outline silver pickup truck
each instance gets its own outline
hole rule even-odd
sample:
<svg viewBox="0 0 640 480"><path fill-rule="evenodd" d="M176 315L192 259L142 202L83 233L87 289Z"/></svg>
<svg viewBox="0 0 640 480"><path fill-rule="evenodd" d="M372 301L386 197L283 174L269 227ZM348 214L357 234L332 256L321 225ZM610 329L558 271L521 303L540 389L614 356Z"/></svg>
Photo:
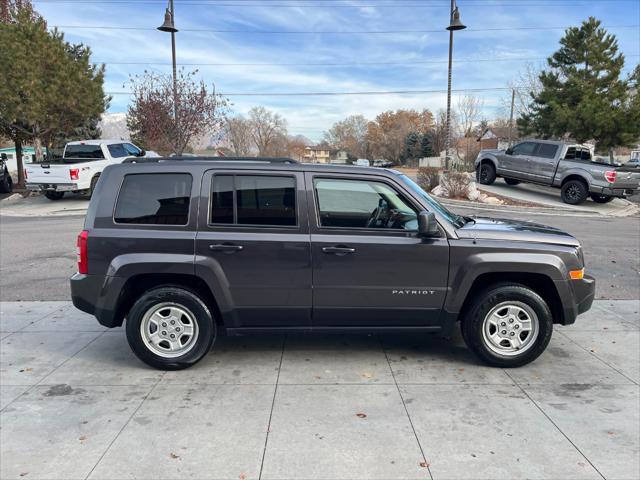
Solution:
<svg viewBox="0 0 640 480"><path fill-rule="evenodd" d="M538 140L526 140L506 150L481 150L475 161L476 177L480 184L491 185L497 177L502 177L508 185L514 185L523 182L550 186L561 189L561 197L564 202L570 204L580 204L590 196L596 203L607 203L615 197L623 197L634 194L640 186L640 172L635 168L606 163L593 158L590 149L585 146L556 141Z"/></svg>

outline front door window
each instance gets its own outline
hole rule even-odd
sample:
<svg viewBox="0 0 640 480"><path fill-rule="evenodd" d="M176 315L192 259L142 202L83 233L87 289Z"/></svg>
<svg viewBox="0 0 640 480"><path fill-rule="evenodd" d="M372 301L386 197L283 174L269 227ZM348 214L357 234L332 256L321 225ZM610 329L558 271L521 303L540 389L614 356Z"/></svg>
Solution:
<svg viewBox="0 0 640 480"><path fill-rule="evenodd" d="M385 183L374 181L334 179L326 179L320 178L314 180L314 184L318 206L319 223L320 227L339 228L372 229L409 230L417 230L417 212L402 195Z"/></svg>

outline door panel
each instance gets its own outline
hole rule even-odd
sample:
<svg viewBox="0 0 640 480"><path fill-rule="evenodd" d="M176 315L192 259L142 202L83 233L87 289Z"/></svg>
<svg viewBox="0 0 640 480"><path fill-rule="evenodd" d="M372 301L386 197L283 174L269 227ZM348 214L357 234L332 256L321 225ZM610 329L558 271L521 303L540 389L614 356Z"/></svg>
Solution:
<svg viewBox="0 0 640 480"><path fill-rule="evenodd" d="M446 293L449 257L449 248L447 238L422 239L417 236L415 231L395 228L363 228L327 227L322 225L323 211L317 211L318 199L314 192L310 192L311 246L313 269L313 327L341 327L420 326L437 325ZM354 193L345 188L343 194L346 212L356 209L368 210L362 191ZM338 201L324 202L331 205L332 213L342 219ZM312 180L326 176L307 174L307 184L316 186ZM403 195L400 185L386 184ZM416 211L421 209L402 197ZM346 182L354 181L353 177L341 178ZM413 223L409 219L404 225L411 227ZM372 181L370 175L361 181ZM377 200L371 199L371 204L375 206Z"/></svg>
<svg viewBox="0 0 640 480"><path fill-rule="evenodd" d="M303 174L273 171L263 175L244 170L240 172L215 171L216 189L210 206L209 201L212 185L212 173L206 174L203 181L200 214L200 226L196 241L196 269L199 275L215 283L226 323L230 327L276 327L280 326L311 327L311 277L310 240L306 215L306 199ZM290 226L291 209L295 209L295 224ZM287 187L291 180L295 180L295 191ZM230 216L228 207L227 202L232 202Z"/></svg>
<svg viewBox="0 0 640 480"><path fill-rule="evenodd" d="M512 147L512 155L503 154L503 170L501 174L506 177L516 179L527 180L531 179L531 154L534 153L536 146L534 142L523 142Z"/></svg>
<svg viewBox="0 0 640 480"><path fill-rule="evenodd" d="M530 180L550 184L553 179L555 173L556 161L555 159L557 151L559 147L558 145L543 143L538 143L535 154L530 156L529 171Z"/></svg>

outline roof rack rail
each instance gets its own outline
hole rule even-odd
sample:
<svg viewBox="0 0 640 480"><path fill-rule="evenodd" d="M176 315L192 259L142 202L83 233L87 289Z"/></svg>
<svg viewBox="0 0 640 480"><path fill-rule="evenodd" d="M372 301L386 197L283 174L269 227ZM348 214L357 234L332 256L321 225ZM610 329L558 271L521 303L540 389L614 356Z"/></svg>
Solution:
<svg viewBox="0 0 640 480"><path fill-rule="evenodd" d="M285 157L217 157L195 156L176 156L172 157L133 157L125 159L122 163L154 163L180 161L196 161L227 162L231 163L235 162L258 163L271 163L294 164L300 163L293 159Z"/></svg>

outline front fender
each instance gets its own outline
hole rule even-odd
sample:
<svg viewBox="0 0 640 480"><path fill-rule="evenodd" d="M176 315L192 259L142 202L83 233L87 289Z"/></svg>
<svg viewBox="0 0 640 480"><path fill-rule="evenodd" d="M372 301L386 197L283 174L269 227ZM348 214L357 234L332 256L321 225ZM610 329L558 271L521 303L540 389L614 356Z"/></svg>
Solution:
<svg viewBox="0 0 640 480"><path fill-rule="evenodd" d="M525 253L514 255L507 255L503 252L478 252L466 258L464 264L460 265L456 271L450 272L451 281L445 303L445 310L452 313L459 313L474 283L481 275L489 273L527 273L540 274L546 276L556 284L564 284L568 274L565 264L560 258L552 254L536 253Z"/></svg>
<svg viewBox="0 0 640 480"><path fill-rule="evenodd" d="M498 169L498 159L494 154L490 153L484 153L481 151L476 159L474 163L475 168L477 169L482 161L489 161L493 164L494 168Z"/></svg>

